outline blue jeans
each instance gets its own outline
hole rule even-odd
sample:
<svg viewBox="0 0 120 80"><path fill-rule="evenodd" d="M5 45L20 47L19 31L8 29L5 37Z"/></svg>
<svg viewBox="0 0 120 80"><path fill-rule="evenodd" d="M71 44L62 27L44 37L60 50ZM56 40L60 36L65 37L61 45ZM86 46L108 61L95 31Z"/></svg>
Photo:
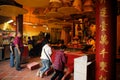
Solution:
<svg viewBox="0 0 120 80"><path fill-rule="evenodd" d="M50 68L50 60L44 59L40 60L42 61L42 68L41 66L40 71L42 74Z"/></svg>
<svg viewBox="0 0 120 80"><path fill-rule="evenodd" d="M13 67L14 67L14 55L11 51L10 53L10 66Z"/></svg>
<svg viewBox="0 0 120 80"><path fill-rule="evenodd" d="M20 63L22 53L22 49L20 49L21 53L21 54L19 54L17 48L15 47L14 49L15 55L16 64L15 65L16 69L22 68L20 66Z"/></svg>

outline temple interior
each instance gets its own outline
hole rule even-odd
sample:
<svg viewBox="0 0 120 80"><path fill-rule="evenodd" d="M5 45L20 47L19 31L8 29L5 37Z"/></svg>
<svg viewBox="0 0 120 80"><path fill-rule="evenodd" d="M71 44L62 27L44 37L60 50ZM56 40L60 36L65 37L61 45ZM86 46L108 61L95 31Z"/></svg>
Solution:
<svg viewBox="0 0 120 80"><path fill-rule="evenodd" d="M40 61L42 40L45 38L49 40L49 43L52 50L53 56L52 54L51 58L54 62L55 54L54 50L60 49L62 45L65 49L64 53L67 57L67 63L66 63L64 72L65 74L72 64L73 70L69 76L61 80L116 80L120 80L120 68L119 70L120 64L120 35L119 37L120 31L120 0L109 1L105 0L0 0L0 80L51 80L52 75L54 74L54 70L50 69L45 72L45 77L41 78L36 76L37 71L42 65ZM17 32L22 32L22 42L24 46L24 50L21 56L21 64L23 69L21 71L17 71L9 66L10 58L10 38L15 37ZM33 70L28 68L28 64L33 62L37 62L41 66L33 68ZM30 37L33 42L32 48L28 41Z"/></svg>

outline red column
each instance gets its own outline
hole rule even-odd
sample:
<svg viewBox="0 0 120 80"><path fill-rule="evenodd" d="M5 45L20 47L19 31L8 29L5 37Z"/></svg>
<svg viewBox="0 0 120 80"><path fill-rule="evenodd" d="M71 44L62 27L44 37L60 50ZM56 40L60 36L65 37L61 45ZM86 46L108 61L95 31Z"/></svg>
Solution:
<svg viewBox="0 0 120 80"><path fill-rule="evenodd" d="M96 80L116 80L115 77L115 63L116 47L116 23L117 25L116 20L116 4L117 0L97 0L96 3Z"/></svg>
<svg viewBox="0 0 120 80"><path fill-rule="evenodd" d="M16 32L21 32L23 35L23 15L18 15L16 18ZM21 7L19 8L23 8L23 6L17 3L16 2L16 6Z"/></svg>
<svg viewBox="0 0 120 80"><path fill-rule="evenodd" d="M23 15L18 15L16 18L16 26L17 24L16 28L16 32L19 32L23 33Z"/></svg>

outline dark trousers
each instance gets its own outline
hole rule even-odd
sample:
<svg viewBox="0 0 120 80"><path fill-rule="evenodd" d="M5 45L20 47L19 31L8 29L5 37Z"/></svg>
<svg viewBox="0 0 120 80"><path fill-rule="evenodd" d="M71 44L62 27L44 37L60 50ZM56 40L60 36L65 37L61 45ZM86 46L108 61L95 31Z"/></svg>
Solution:
<svg viewBox="0 0 120 80"><path fill-rule="evenodd" d="M61 80L64 74L64 72L63 71L55 70L55 74L52 76L51 80L56 80L57 77L57 80Z"/></svg>

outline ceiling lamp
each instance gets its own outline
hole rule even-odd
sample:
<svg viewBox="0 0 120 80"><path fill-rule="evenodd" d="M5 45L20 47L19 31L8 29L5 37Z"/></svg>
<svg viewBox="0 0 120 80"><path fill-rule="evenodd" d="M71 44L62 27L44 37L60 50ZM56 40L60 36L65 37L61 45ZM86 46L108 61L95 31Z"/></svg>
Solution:
<svg viewBox="0 0 120 80"><path fill-rule="evenodd" d="M0 8L0 15L3 16L9 17L21 15L27 13L27 10L26 10L22 8L10 5L1 5Z"/></svg>
<svg viewBox="0 0 120 80"><path fill-rule="evenodd" d="M94 10L94 5L92 1L93 0L85 0L84 4L83 5L83 12L93 12Z"/></svg>
<svg viewBox="0 0 120 80"><path fill-rule="evenodd" d="M16 2L23 5L23 6L36 7L47 7L49 4L49 0L15 0Z"/></svg>
<svg viewBox="0 0 120 80"><path fill-rule="evenodd" d="M74 0L73 5L73 7L77 9L78 11L82 12L82 1L80 0Z"/></svg>

